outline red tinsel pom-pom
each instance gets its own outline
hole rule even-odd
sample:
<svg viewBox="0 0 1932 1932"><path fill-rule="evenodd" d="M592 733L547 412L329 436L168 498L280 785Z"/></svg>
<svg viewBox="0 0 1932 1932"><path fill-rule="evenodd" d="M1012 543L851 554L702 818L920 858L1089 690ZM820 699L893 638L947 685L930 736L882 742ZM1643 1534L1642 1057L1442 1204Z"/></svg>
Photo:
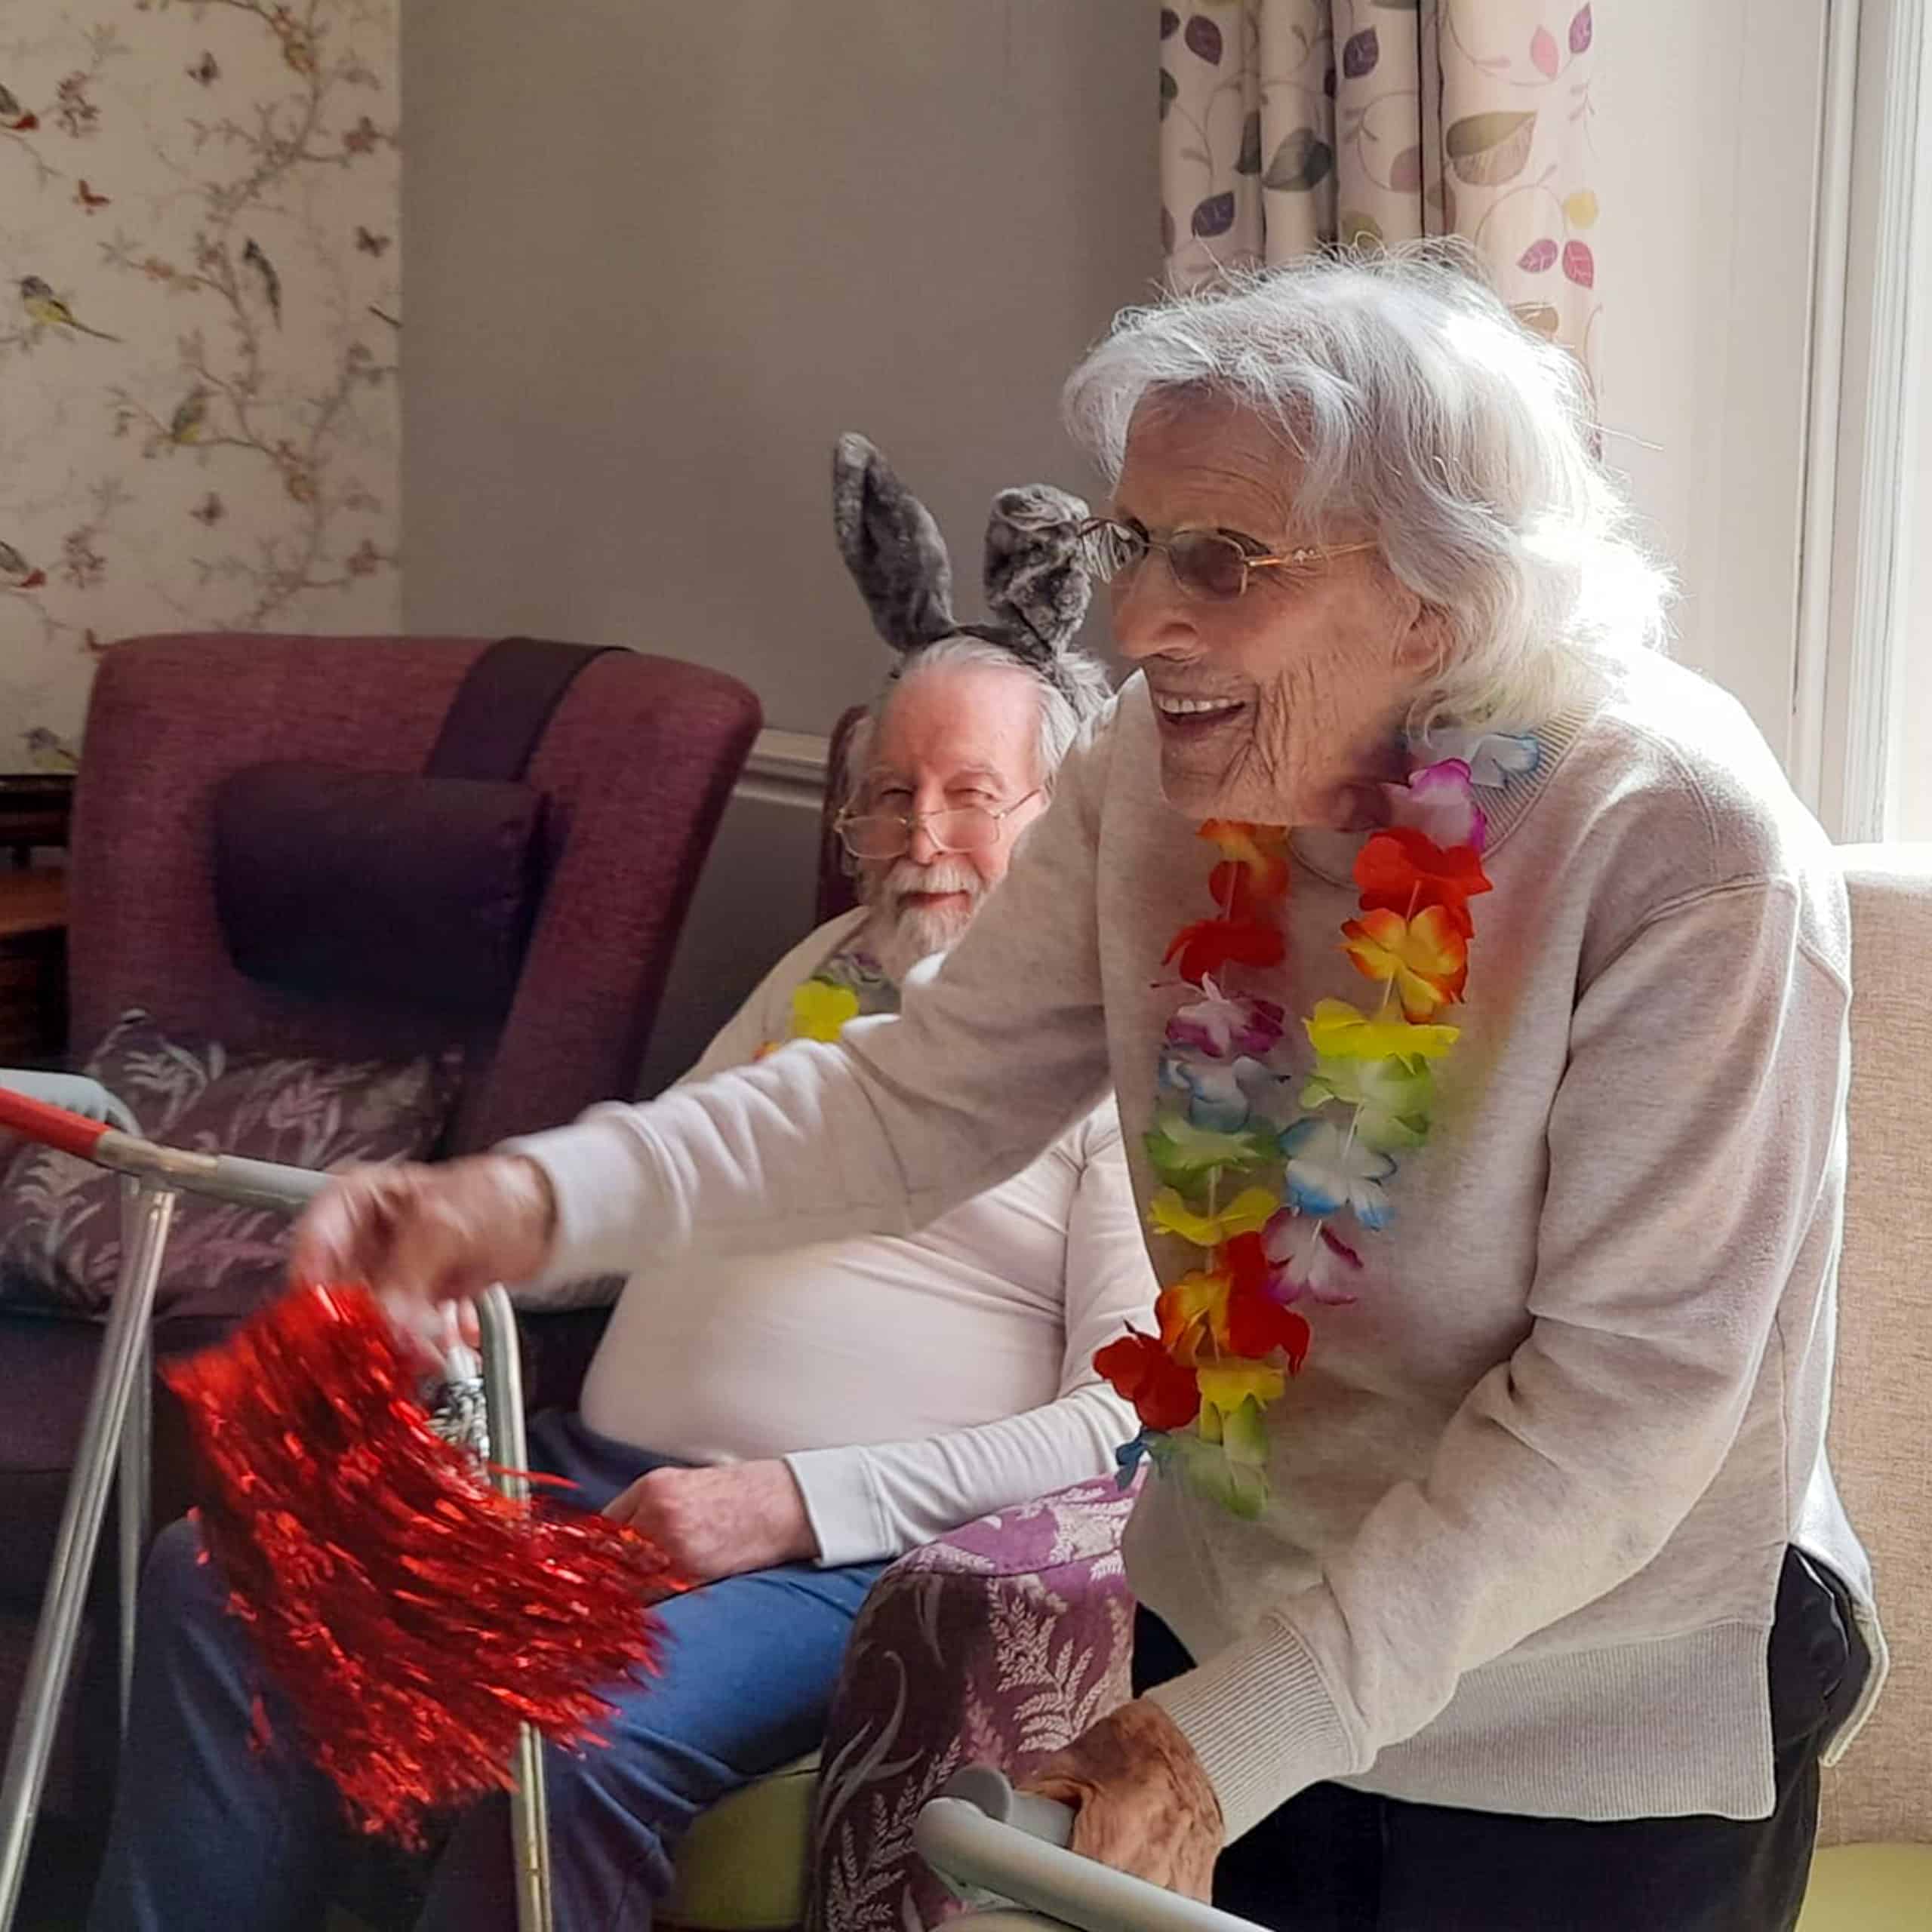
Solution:
<svg viewBox="0 0 1932 1932"><path fill-rule="evenodd" d="M333 1780L359 1829L420 1844L426 1814L509 1785L513 1745L524 1722L565 1745L598 1743L595 1725L611 1709L598 1690L657 1667L657 1629L648 1605L677 1587L653 1545L599 1515L499 1496L472 1456L439 1438L417 1396L419 1374L375 1300L363 1289L325 1288L286 1294L218 1347L164 1371L186 1407L204 1474L200 1520L206 1547L229 1589L229 1609L250 1626L265 1669L288 1697L306 1737L297 1743Z"/></svg>

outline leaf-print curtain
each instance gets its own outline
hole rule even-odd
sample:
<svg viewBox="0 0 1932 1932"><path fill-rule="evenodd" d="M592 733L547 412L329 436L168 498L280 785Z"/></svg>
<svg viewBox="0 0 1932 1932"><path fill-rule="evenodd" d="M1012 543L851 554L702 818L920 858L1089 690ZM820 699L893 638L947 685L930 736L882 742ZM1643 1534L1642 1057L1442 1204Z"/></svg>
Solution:
<svg viewBox="0 0 1932 1932"><path fill-rule="evenodd" d="M1162 238L1170 279L1180 289L1198 286L1222 266L1284 263L1330 241L1373 244L1455 233L1475 246L1503 296L1527 325L1571 348L1592 374L1598 303L1590 232L1597 218L1589 139L1592 20L1589 0L1198 0L1160 11Z"/></svg>

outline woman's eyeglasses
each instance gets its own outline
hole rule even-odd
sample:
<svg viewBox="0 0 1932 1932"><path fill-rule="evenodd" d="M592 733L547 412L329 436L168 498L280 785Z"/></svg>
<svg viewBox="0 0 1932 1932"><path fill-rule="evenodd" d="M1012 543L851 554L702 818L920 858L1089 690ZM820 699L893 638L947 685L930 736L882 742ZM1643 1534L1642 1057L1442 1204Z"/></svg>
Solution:
<svg viewBox="0 0 1932 1932"><path fill-rule="evenodd" d="M1164 533L1152 533L1136 522L1102 518L1085 522L1077 532L1083 565L1096 580L1106 583L1134 569L1152 552L1161 552L1177 583L1184 592L1210 601L1230 601L1241 597L1249 586L1251 571L1264 569L1304 569L1334 558L1375 549L1372 541L1305 546L1278 554L1266 553L1236 533L1209 528L1183 528Z"/></svg>
<svg viewBox="0 0 1932 1932"><path fill-rule="evenodd" d="M969 805L942 808L930 812L902 814L872 810L841 811L835 820L835 829L849 853L860 860L880 860L899 857L909 850L915 828L923 825L934 847L941 853L968 854L986 851L998 842L1004 820L1042 794L1044 788L1037 787L1011 804L999 808Z"/></svg>

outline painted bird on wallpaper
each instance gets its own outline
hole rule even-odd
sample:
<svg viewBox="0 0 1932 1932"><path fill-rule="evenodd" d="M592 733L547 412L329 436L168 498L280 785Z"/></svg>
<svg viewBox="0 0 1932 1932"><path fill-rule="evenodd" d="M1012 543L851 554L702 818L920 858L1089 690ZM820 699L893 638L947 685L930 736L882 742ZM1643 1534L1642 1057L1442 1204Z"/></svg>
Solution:
<svg viewBox="0 0 1932 1932"><path fill-rule="evenodd" d="M94 191L85 178L81 178L78 183L75 198L77 203L90 217L100 208L111 205L111 198Z"/></svg>
<svg viewBox="0 0 1932 1932"><path fill-rule="evenodd" d="M0 579L8 588L24 590L38 588L48 582L45 571L35 568L11 544L0 540Z"/></svg>
<svg viewBox="0 0 1932 1932"><path fill-rule="evenodd" d="M18 286L22 307L30 321L37 326L68 330L111 343L118 343L122 339L80 322L66 303L55 294L51 286L38 275L22 277Z"/></svg>
<svg viewBox="0 0 1932 1932"><path fill-rule="evenodd" d="M242 263L256 272L262 282L263 294L278 328L281 328L282 291L280 276L269 259L252 237L247 241L242 257Z"/></svg>
<svg viewBox="0 0 1932 1932"><path fill-rule="evenodd" d="M20 734L34 769L57 774L73 774L79 769L79 759L72 747L48 727L35 726Z"/></svg>
<svg viewBox="0 0 1932 1932"><path fill-rule="evenodd" d="M8 132L24 133L33 131L38 126L38 116L24 109L17 98L3 85L0 85L0 129Z"/></svg>
<svg viewBox="0 0 1932 1932"><path fill-rule="evenodd" d="M176 408L170 424L169 440L176 445L187 446L198 441L207 423L208 391L198 384L187 394Z"/></svg>

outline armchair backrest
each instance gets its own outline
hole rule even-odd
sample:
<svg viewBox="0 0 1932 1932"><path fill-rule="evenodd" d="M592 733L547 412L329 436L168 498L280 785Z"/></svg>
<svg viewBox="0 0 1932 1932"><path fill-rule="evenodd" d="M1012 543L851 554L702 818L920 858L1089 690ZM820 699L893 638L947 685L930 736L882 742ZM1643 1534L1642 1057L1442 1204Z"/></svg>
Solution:
<svg viewBox="0 0 1932 1932"><path fill-rule="evenodd" d="M838 719L829 741L820 831L816 922L821 924L853 908L858 902L850 861L834 829L837 817L847 800L847 762L853 734L867 713L866 706L850 707Z"/></svg>
<svg viewBox="0 0 1932 1932"><path fill-rule="evenodd" d="M165 1027L202 1032L238 1051L274 1045L343 1058L408 1054L448 1042L423 1038L425 1022L342 999L301 998L248 978L230 960L216 913L211 818L215 787L235 769L266 761L313 761L368 771L420 772L462 677L488 645L483 640L225 635L165 635L117 645L103 660L94 690L74 817L69 969L73 1042L83 1051L129 1006L146 1007ZM548 795L541 904L508 1015L464 1035L466 1077L448 1151L474 1150L510 1134L565 1121L598 1099L630 1097L690 896L716 825L761 721L753 694L723 673L637 653L610 652L586 668L551 719L526 776Z"/></svg>
<svg viewBox="0 0 1932 1932"><path fill-rule="evenodd" d="M1932 845L1848 848L1843 852L1853 914L1852 1075L1849 1168L1830 1452L1848 1512L1871 1552L1892 1657L1891 1678L1864 1734L1824 1783L1821 1835L1826 1843L1932 1840L1932 1171L1924 1132L1927 1069L1932 1066L1932 1006L1926 998L1923 961L1932 952Z"/></svg>

